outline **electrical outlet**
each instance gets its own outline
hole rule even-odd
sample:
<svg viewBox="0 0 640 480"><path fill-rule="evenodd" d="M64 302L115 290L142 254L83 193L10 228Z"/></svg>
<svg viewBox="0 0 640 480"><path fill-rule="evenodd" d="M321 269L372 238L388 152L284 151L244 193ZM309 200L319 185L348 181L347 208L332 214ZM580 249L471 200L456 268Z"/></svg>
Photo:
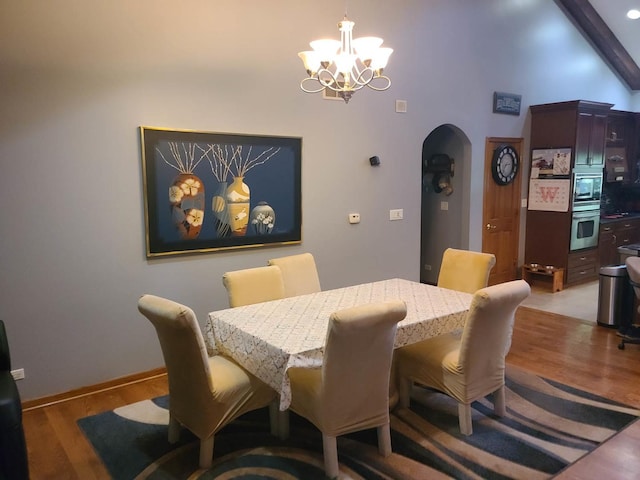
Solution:
<svg viewBox="0 0 640 480"><path fill-rule="evenodd" d="M394 220L402 220L403 218L403 209L391 209L389 212L389 220L393 221Z"/></svg>
<svg viewBox="0 0 640 480"><path fill-rule="evenodd" d="M13 376L14 380L21 380L25 378L25 373L24 369L18 369L10 371L12 376Z"/></svg>
<svg viewBox="0 0 640 480"><path fill-rule="evenodd" d="M358 213L350 213L348 216L349 223L352 224L356 224L360 223L360 214Z"/></svg>
<svg viewBox="0 0 640 480"><path fill-rule="evenodd" d="M444 201L442 201L440 205L440 209L444 211L447 211L449 209L449 205L448 202Z"/></svg>

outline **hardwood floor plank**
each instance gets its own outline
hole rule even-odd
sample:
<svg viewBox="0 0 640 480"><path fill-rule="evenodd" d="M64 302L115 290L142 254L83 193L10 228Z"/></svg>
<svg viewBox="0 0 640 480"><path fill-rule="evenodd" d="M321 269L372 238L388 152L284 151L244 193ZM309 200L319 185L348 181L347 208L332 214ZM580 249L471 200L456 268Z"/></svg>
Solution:
<svg viewBox="0 0 640 480"><path fill-rule="evenodd" d="M73 473L74 469L63 447L44 410L40 409L23 413L23 424L28 451L30 475L32 479L44 480L66 478L71 479L76 478Z"/></svg>

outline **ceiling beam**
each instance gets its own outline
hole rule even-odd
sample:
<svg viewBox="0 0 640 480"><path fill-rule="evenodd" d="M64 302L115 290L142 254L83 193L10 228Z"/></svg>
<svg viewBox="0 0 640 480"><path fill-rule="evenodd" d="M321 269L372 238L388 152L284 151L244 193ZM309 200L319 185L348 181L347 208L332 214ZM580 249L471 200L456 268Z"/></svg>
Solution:
<svg viewBox="0 0 640 480"><path fill-rule="evenodd" d="M593 7L588 0L555 0L582 31L605 59L632 90L640 90L640 69L623 46Z"/></svg>

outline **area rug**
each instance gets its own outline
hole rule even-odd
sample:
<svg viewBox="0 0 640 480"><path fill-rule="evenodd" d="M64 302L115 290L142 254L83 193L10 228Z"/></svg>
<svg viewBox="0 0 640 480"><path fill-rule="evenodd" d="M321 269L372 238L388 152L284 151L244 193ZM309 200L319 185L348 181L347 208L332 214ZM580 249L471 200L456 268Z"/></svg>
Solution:
<svg viewBox="0 0 640 480"><path fill-rule="evenodd" d="M395 409L391 418L393 454L388 459L378 456L375 430L337 438L341 479L417 479L547 479L595 448L640 416L640 411L576 389L509 367L507 373L507 415L501 419L493 415L492 405L487 399L473 403L473 435L466 437L459 434L456 403L445 395L425 389L414 388L410 409ZM321 435L312 425L292 413L290 440L281 441L269 434L268 409L248 413L216 434L213 467L208 470L198 470L198 441L184 429L179 444L169 445L167 441L168 397L159 397L79 420L79 425L114 479L324 479Z"/></svg>

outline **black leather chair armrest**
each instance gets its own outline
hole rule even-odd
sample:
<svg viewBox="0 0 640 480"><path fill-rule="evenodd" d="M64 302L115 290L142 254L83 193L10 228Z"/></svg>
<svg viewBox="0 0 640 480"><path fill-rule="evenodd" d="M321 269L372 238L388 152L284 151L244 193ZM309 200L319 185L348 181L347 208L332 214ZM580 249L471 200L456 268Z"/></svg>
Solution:
<svg viewBox="0 0 640 480"><path fill-rule="evenodd" d="M10 370L10 362L7 338L3 322L0 319L0 365L1 369L0 374L0 479L28 480L29 478L27 450L22 422L22 407L19 392Z"/></svg>

